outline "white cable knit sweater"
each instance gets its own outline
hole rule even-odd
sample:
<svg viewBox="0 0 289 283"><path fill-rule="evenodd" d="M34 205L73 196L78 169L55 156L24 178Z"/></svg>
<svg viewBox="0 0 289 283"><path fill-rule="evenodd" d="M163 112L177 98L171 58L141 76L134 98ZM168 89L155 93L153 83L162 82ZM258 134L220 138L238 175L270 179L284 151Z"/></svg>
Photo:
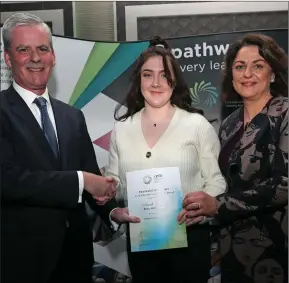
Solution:
<svg viewBox="0 0 289 283"><path fill-rule="evenodd" d="M143 135L141 125L141 114L142 110L130 118L123 122L116 122L111 137L110 148L109 163L105 171L105 176L113 176L119 183L117 191L117 199L124 199L127 206L126 179L126 172L145 169L163 167L179 167L180 172L183 195L195 191L203 191L213 196L223 193L226 187L226 183L220 171L218 164L218 157L220 149L220 145L218 137L214 128L202 115L195 113L190 113L176 107L176 110L171 122L166 130L153 148L149 148ZM152 153L149 158L146 157L148 152Z"/></svg>

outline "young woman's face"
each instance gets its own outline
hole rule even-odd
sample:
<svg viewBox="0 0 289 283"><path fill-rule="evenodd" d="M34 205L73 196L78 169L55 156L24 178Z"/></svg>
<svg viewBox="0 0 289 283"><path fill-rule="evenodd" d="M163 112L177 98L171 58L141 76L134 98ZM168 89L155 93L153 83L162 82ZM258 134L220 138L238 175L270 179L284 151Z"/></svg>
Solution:
<svg viewBox="0 0 289 283"><path fill-rule="evenodd" d="M155 55L149 58L143 65L141 69L141 91L145 101L145 106L149 105L151 107L156 108L160 108L164 106L169 103L173 92L173 88L169 84L165 74L162 56ZM174 81L172 66L168 60L168 65Z"/></svg>

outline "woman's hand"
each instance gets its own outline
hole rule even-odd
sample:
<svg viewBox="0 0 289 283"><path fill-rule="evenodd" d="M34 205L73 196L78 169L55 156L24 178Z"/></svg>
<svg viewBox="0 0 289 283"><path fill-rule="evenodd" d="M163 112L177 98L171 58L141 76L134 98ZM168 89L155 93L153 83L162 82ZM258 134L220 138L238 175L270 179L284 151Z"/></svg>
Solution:
<svg viewBox="0 0 289 283"><path fill-rule="evenodd" d="M186 195L183 201L183 207L190 212L187 213L192 217L205 216L213 216L217 214L218 214L217 206L217 202L215 198L204 192L191 192Z"/></svg>
<svg viewBox="0 0 289 283"><path fill-rule="evenodd" d="M178 222L180 225L184 223L185 221L187 227L194 224L202 222L205 218L204 216L192 217L191 218L189 214L186 213L188 212L190 212L183 208L179 214L177 218Z"/></svg>
<svg viewBox="0 0 289 283"><path fill-rule="evenodd" d="M217 214L218 213L217 208L217 203L215 198L204 192L191 192L186 195L183 201L183 208L178 217L179 224L183 224L186 220L186 225L188 226L194 224L194 223L198 223L204 220L204 216L213 216Z"/></svg>
<svg viewBox="0 0 289 283"><path fill-rule="evenodd" d="M135 216L130 215L127 207L123 208L116 208L112 210L111 215L111 219L117 223L119 223L119 224L127 222L132 223L140 223L140 218Z"/></svg>

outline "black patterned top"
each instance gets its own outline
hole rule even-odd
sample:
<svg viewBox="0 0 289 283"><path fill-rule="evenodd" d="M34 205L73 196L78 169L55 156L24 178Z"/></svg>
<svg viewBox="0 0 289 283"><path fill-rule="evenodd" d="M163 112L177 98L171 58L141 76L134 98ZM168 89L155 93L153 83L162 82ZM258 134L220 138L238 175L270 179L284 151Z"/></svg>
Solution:
<svg viewBox="0 0 289 283"><path fill-rule="evenodd" d="M283 283L288 282L288 98L282 97L277 97L268 102L261 112L253 118L246 130L242 130L244 126L242 119L244 108L238 109L225 119L221 126L219 135L221 143L220 165L228 184L227 193L217 196L218 212L217 218L222 227L220 235L220 247L222 258L221 263L222 283Z"/></svg>

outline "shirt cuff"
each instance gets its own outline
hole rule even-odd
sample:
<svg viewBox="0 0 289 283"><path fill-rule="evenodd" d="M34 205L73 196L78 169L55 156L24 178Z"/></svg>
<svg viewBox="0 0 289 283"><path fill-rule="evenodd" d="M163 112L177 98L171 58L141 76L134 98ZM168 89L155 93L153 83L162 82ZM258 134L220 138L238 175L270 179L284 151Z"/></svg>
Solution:
<svg viewBox="0 0 289 283"><path fill-rule="evenodd" d="M82 203L82 195L84 187L84 180L82 171L77 171L79 183L79 194L78 203Z"/></svg>
<svg viewBox="0 0 289 283"><path fill-rule="evenodd" d="M110 223L111 223L114 230L115 231L117 231L120 225L116 223L116 222L111 219L111 215L114 210L118 208L117 206L116 208L112 209L109 215L109 217Z"/></svg>

